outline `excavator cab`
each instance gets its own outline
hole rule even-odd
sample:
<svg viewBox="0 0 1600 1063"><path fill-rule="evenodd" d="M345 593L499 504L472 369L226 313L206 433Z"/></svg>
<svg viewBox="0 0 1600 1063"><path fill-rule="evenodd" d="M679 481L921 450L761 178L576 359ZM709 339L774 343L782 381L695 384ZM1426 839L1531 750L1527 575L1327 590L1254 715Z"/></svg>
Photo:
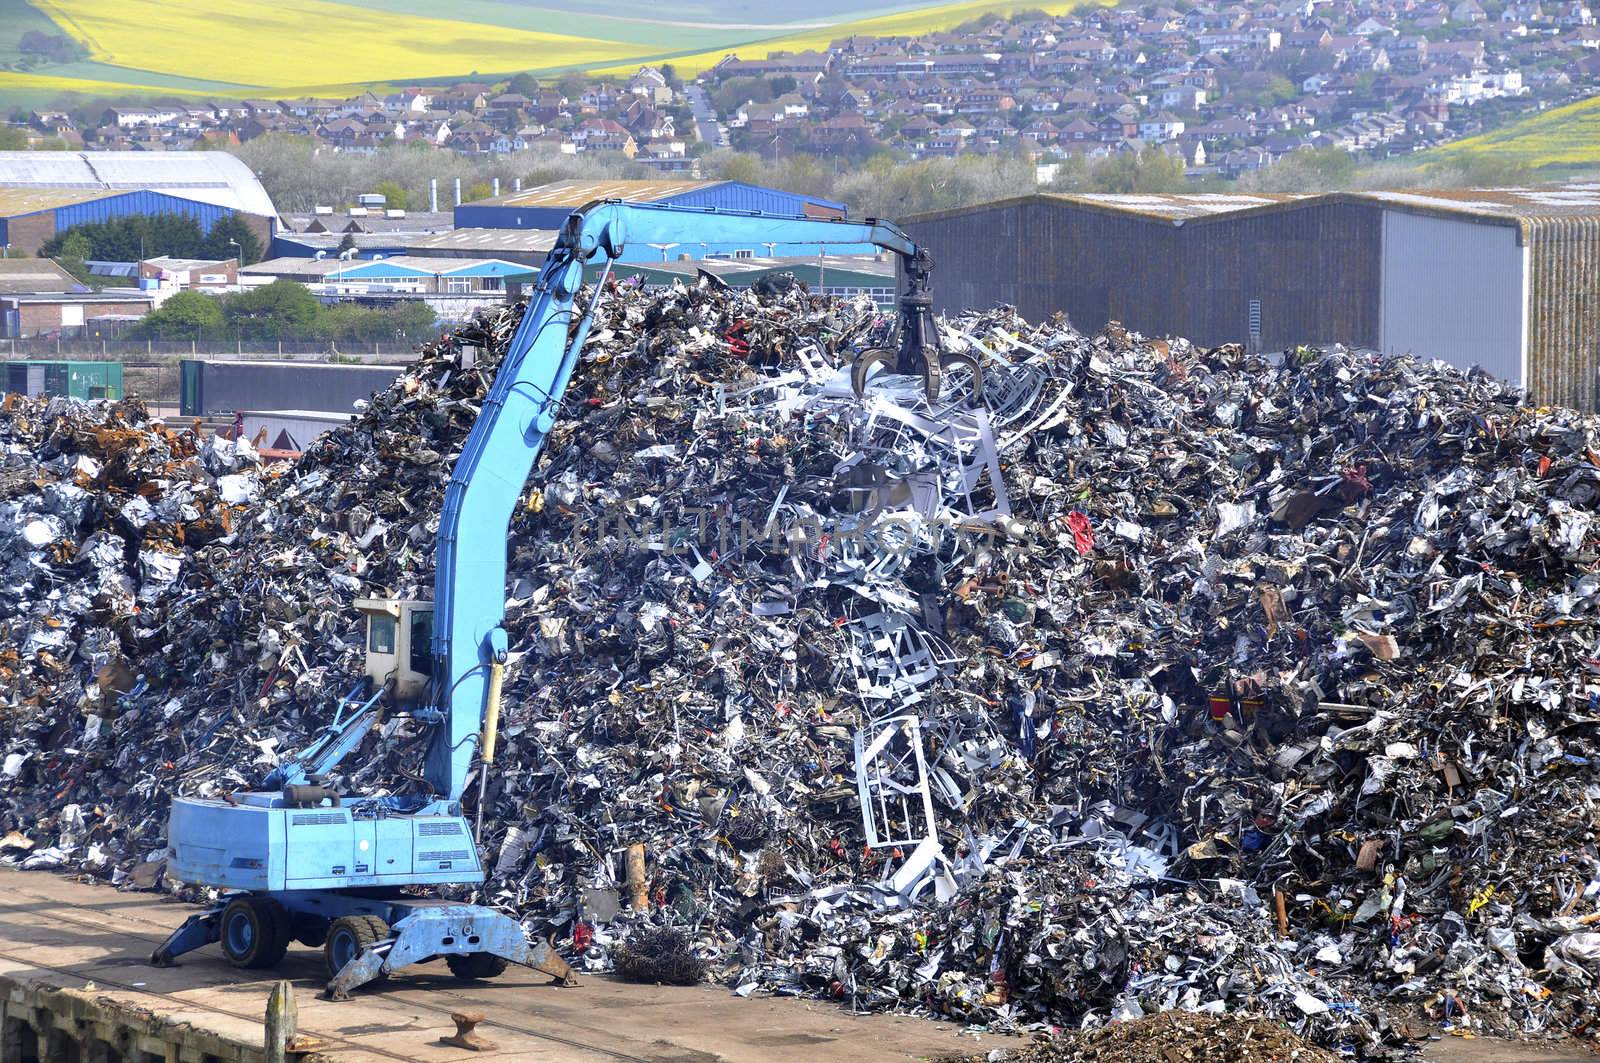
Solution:
<svg viewBox="0 0 1600 1063"><path fill-rule="evenodd" d="M392 681L392 695L401 703L420 701L425 698L433 670L432 641L434 602L392 599L357 599L354 605L367 617L366 640L366 673L376 688Z"/></svg>

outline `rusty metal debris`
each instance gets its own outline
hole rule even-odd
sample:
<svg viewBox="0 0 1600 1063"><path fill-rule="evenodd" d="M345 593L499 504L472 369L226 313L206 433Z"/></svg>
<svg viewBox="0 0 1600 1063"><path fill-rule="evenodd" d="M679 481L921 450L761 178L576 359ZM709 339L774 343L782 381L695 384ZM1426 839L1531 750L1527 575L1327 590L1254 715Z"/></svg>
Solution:
<svg viewBox="0 0 1600 1063"><path fill-rule="evenodd" d="M473 1051L492 1051L498 1047L495 1043L485 1040L474 1032L476 1026L485 1019L485 1014L477 1012L451 1012L450 1017L456 1026L456 1031L453 1035L441 1036L438 1040L438 1044Z"/></svg>
<svg viewBox="0 0 1600 1063"><path fill-rule="evenodd" d="M617 975L629 981L651 984L694 985L705 977L707 962L692 952L692 943L685 933L669 926L643 930L615 949L614 966Z"/></svg>
<svg viewBox="0 0 1600 1063"><path fill-rule="evenodd" d="M1257 1018L1169 1012L1083 1033L1073 1033L1038 1041L1023 1048L1003 1053L1005 1063L1332 1063L1341 1057L1309 1043L1274 1022ZM944 1063L996 1063L992 1053Z"/></svg>
<svg viewBox="0 0 1600 1063"><path fill-rule="evenodd" d="M821 995L861 1009L916 1008L996 1030L1095 1025L1167 1011L1260 1011L1316 1041L1372 1057L1440 1028L1547 1036L1586 1032L1599 965L1584 920L1600 907L1596 525L1600 467L1594 423L1566 411L1529 409L1488 376L1336 349L1267 357L1022 320L1005 308L945 321L945 344L980 363L985 386L931 407L914 380L877 374L858 401L849 380L852 349L876 344L886 324L871 304L682 287L650 297L621 284L605 296L564 410L511 530L507 628L513 645L499 758L485 788L486 902L516 914L588 970L612 969L623 949L661 926L684 933L712 979L741 992ZM409 370L277 477L222 466L180 433L91 406L70 414L114 433L90 452L0 412L9 505L32 514L2 547L13 609L0 663L21 679L2 724L0 859L178 890L161 872L166 792L221 794L256 781L315 731L362 667L354 597L428 594L437 506L451 465L518 316L510 307L421 352ZM425 724L392 717L373 730L349 784L414 791ZM176 460L97 498L85 538L56 529L79 452L98 462ZM119 615L96 604L102 554Z"/></svg>

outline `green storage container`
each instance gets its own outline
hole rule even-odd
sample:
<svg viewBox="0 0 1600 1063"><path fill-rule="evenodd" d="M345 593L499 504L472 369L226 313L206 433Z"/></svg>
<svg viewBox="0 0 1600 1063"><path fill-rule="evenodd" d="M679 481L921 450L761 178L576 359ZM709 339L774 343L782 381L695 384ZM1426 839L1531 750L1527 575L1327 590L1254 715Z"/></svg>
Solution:
<svg viewBox="0 0 1600 1063"><path fill-rule="evenodd" d="M6 389L33 396L43 395L68 397L86 400L95 399L120 399L124 396L123 365L118 362L45 360L6 362L6 371L3 377Z"/></svg>

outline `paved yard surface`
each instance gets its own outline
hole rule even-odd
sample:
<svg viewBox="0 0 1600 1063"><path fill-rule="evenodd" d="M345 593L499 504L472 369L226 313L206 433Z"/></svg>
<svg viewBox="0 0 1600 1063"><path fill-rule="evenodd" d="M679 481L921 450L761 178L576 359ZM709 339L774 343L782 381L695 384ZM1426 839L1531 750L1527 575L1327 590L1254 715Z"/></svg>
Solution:
<svg viewBox="0 0 1600 1063"><path fill-rule="evenodd" d="M721 988L641 986L580 973L578 988L552 987L545 976L516 967L491 982L469 985L451 978L441 962L412 968L379 989L358 992L349 1002L333 1003L317 996L325 983L320 952L294 944L277 973L296 985L300 1032L323 1041L322 1051L345 1063L437 1062L460 1060L651 1061L658 1063L739 1063L791 1058L848 1061L908 1060L996 1046L1005 1039L964 1037L956 1025L885 1015L855 1016L825 1003L787 999L742 999ZM145 962L155 946L193 910L147 893L125 893L47 873L0 870L0 973L37 977L61 988L80 988L91 981L100 992L176 1016L219 1033L260 1043L260 1021L272 981L231 967L215 945L190 954L175 969L154 969ZM435 1045L440 1036L455 1031L448 1014L462 1009L488 1014L478 1032L498 1045L495 1052L477 1053Z"/></svg>
<svg viewBox="0 0 1600 1063"><path fill-rule="evenodd" d="M411 968L376 990L361 991L349 1002L335 1003L319 998L324 981L320 951L294 945L276 974L296 986L301 1032L321 1041L321 1051L345 1063L444 1063L457 1060L628 1061L635 1063L754 1063L775 1060L885 1061L935 1058L1016 1044L1012 1038L964 1035L955 1024L888 1015L854 1016L826 1003L788 999L742 999L720 988L647 987L581 973L578 988L558 989L537 973L514 967L494 982L467 985L449 976L440 963ZM224 1035L259 1043L261 1018L272 981L231 967L215 945L187 955L174 970L151 968L147 956L193 909L147 893L125 893L47 873L0 870L0 973L75 989L92 983L97 993L153 1009ZM1550 1046L1447 1038L1426 1049L1430 1063L1595 1063L1598 1057L1582 1046ZM465 1009L489 1016L478 1030L498 1048L478 1054L435 1044L455 1028L448 1014Z"/></svg>

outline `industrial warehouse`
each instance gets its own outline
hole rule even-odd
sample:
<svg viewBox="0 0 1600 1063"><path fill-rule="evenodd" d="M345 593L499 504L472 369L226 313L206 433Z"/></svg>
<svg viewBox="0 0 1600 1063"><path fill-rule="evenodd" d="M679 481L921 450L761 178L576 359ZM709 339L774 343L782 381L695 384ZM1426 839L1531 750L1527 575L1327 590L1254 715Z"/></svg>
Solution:
<svg viewBox="0 0 1600 1063"><path fill-rule="evenodd" d="M0 245L34 255L49 238L72 226L132 214L178 214L194 218L205 232L220 218L237 213L266 245L276 229L276 210L258 178L237 158L220 152L155 153L128 151L124 152L0 152Z"/></svg>
<svg viewBox="0 0 1600 1063"><path fill-rule="evenodd" d="M905 218L906 231L932 252L939 272L934 305L949 314L971 306L1012 305L1034 320L1063 311L1076 326L1093 329L1113 320L1150 336L1183 336L1205 344L1241 342L1258 351L1336 343L1394 354L1439 358L1464 369L1478 366L1527 390L1532 401L1595 411L1600 383L1600 185L1546 189L1346 193L1300 196L1236 195L1039 195Z"/></svg>

